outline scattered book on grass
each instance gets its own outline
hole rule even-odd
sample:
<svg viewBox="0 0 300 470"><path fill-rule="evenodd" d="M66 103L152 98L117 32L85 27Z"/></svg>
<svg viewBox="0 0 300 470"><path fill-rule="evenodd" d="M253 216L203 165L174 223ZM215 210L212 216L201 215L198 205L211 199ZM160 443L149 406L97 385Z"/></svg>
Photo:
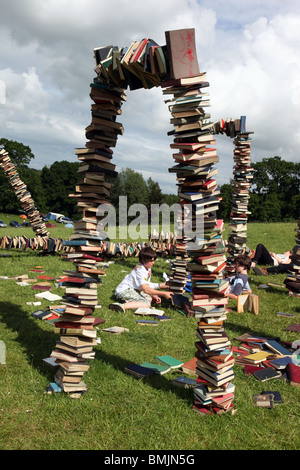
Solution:
<svg viewBox="0 0 300 470"><path fill-rule="evenodd" d="M196 380L189 377L181 376L179 377L178 377L172 381L173 384L179 387L188 388L194 388L198 386L198 384Z"/></svg>
<svg viewBox="0 0 300 470"><path fill-rule="evenodd" d="M181 361L169 355L164 355L162 356L156 356L156 359L162 364L171 368L172 369L176 369L181 367L184 363Z"/></svg>
<svg viewBox="0 0 300 470"><path fill-rule="evenodd" d="M124 332L129 332L129 329L122 327L117 326L113 326L111 327L104 328L100 331L108 332L114 334L120 334Z"/></svg>
<svg viewBox="0 0 300 470"><path fill-rule="evenodd" d="M263 382L271 379L280 378L282 375L280 371L275 370L271 367L266 367L266 368L258 370L253 372L253 376L257 379Z"/></svg>
<svg viewBox="0 0 300 470"><path fill-rule="evenodd" d="M197 357L193 357L193 358L186 362L181 366L181 371L184 373L191 375L197 375L196 372L196 367Z"/></svg>
<svg viewBox="0 0 300 470"><path fill-rule="evenodd" d="M125 372L138 378L146 378L154 374L154 370L137 364L129 364L124 368L124 372Z"/></svg>
<svg viewBox="0 0 300 470"><path fill-rule="evenodd" d="M290 385L299 387L300 385L300 366L290 363L287 366L286 370L287 374L287 378Z"/></svg>
<svg viewBox="0 0 300 470"><path fill-rule="evenodd" d="M273 408L274 404L273 394L258 394L256 395L254 395L254 405L257 406L267 408Z"/></svg>
<svg viewBox="0 0 300 470"><path fill-rule="evenodd" d="M288 313L284 312L277 312L277 316L282 317L291 317L289 318L295 317L295 314Z"/></svg>
<svg viewBox="0 0 300 470"><path fill-rule="evenodd" d="M152 370L156 373L161 375L166 373L170 371L171 370L170 367L158 364L156 364L148 362L143 362L145 363L140 364L140 366L145 367Z"/></svg>
<svg viewBox="0 0 300 470"><path fill-rule="evenodd" d="M160 316L164 315L164 311L159 309L143 307L141 307L134 311L136 312L133 313L140 315L155 315Z"/></svg>
<svg viewBox="0 0 300 470"><path fill-rule="evenodd" d="M300 331L300 324L293 324L289 326L286 329L286 331L290 331L299 333Z"/></svg>
<svg viewBox="0 0 300 470"><path fill-rule="evenodd" d="M255 294L242 294L237 297L237 313L244 313L244 310L246 310L257 315L259 314L259 296Z"/></svg>
<svg viewBox="0 0 300 470"><path fill-rule="evenodd" d="M136 323L139 325L153 326L157 326L158 325L158 321L154 320L147 320L141 319L143 320L136 320Z"/></svg>

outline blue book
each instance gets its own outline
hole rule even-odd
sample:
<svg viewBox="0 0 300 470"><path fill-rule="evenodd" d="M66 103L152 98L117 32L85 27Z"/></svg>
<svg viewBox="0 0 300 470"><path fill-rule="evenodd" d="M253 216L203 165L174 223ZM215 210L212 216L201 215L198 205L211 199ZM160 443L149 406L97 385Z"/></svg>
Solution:
<svg viewBox="0 0 300 470"><path fill-rule="evenodd" d="M289 363L293 363L293 362L291 358L292 357L288 357L284 356L286 357L281 357L273 360L268 363L273 366L277 369L282 369L286 368Z"/></svg>
<svg viewBox="0 0 300 470"><path fill-rule="evenodd" d="M51 382L49 386L49 390L55 392L62 392L62 388L57 384L55 382Z"/></svg>
<svg viewBox="0 0 300 470"><path fill-rule="evenodd" d="M180 386L187 388L193 388L198 386L199 385L196 380L188 377L181 376L174 379L172 383L175 385Z"/></svg>
<svg viewBox="0 0 300 470"><path fill-rule="evenodd" d="M285 356L289 356L294 354L293 353L284 347L278 342L275 340L271 340L269 339L265 341L265 345L270 349L275 352L281 354Z"/></svg>

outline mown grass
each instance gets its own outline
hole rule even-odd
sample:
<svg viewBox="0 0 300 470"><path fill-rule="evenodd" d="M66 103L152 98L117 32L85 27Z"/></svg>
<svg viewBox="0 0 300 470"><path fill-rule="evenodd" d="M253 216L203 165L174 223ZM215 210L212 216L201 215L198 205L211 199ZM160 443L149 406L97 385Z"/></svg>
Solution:
<svg viewBox="0 0 300 470"><path fill-rule="evenodd" d="M241 366L235 365L235 415L201 417L192 410L193 391L175 387L171 381L180 374L177 370L161 376L155 375L146 381L136 379L122 371L130 362L154 361L156 355L169 354L184 361L191 359L194 354L196 320L182 315L167 303L163 304L164 312L173 319L153 327L137 325L134 313L129 311L123 315L108 309L116 284L136 265L136 258L129 258L123 261L117 260L107 268L99 290L99 302L102 306L95 314L106 320L105 326L122 325L131 331L117 336L99 332L101 343L96 348L96 357L84 379L89 391L79 400L72 399L66 394L48 395L44 393L55 373L41 360L50 355L57 339L50 324L33 318L30 314L38 308L25 304L35 300L33 289L16 285L14 280L0 280L0 338L6 344L6 365L0 365L0 449L7 450L203 450L299 450L299 408L300 389L287 384L284 380L274 380L262 383L250 376L245 375ZM299 340L299 335L284 330L290 323L298 323L299 299L288 296L285 288L258 289L259 284L266 282L266 278L251 274L251 288L260 295L260 313L257 317L249 313L229 315L224 327L233 343L239 345L233 338L247 331L258 335L276 337L289 341ZM67 265L58 255L40 256L34 251L11 250L12 258L0 258L1 275L10 277L21 274L34 275L30 271L35 265L42 265L47 275L58 277ZM282 252L294 246L296 224L248 224L248 244L253 249L259 241L275 252ZM253 406L253 396L263 390L279 390L284 402L271 410ZM153 280L162 280L163 271L168 273L168 259L158 258L153 269ZM66 238L73 231L61 226L51 229L51 235ZM0 234L21 234L32 235L31 229L8 229L1 229ZM276 317L278 310L296 314L294 319ZM285 278L285 274L268 277L270 281L282 283ZM50 292L61 294L61 289L53 287ZM42 308L50 303L42 301Z"/></svg>

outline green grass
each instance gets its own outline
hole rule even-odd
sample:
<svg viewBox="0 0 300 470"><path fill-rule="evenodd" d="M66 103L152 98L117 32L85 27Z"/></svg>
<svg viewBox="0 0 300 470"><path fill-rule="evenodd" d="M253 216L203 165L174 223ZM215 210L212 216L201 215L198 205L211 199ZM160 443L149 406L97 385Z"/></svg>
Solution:
<svg viewBox="0 0 300 470"><path fill-rule="evenodd" d="M96 356L84 378L89 390L80 400L71 399L67 394L48 395L44 393L55 372L43 363L42 359L49 356L58 338L54 333L51 324L32 318L31 313L40 307L27 306L26 302L34 301L34 291L29 287L18 286L13 280L0 280L0 337L6 344L6 365L0 365L0 450L82 450L247 450L299 450L299 407L300 390L279 379L261 383L253 377L245 375L241 366L235 365L235 415L201 417L192 410L193 392L172 386L172 379L181 374L174 371L162 376L155 375L147 381L138 380L122 371L131 362L154 361L156 355L169 354L184 361L191 359L194 355L196 319L183 316L164 302L165 313L173 319L168 322L163 322L156 327L138 326L134 313L129 311L124 315L108 309L116 285L136 264L136 257L115 262L107 269L99 290L99 302L102 306L95 314L106 320L105 326L119 325L129 328L129 332L117 336L98 332L102 342L95 348ZM299 335L284 330L290 323L299 323L298 316L292 319L276 317L278 311L300 314L299 298L289 298L285 288L258 289L259 284L267 282L265 278L250 273L252 290L260 295L260 314L256 316L249 313L228 315L225 328L233 344L238 345L234 337L248 331L254 334L276 337L290 341L299 340ZM10 277L20 274L34 275L29 270L37 265L43 266L48 275L59 276L68 264L58 256L39 256L38 252L11 250L12 258L0 258L1 275ZM282 252L292 247L295 241L294 223L271 224L248 224L248 244L252 249L261 241L272 251ZM280 390L284 403L272 409L265 409L253 406L253 396L263 390ZM169 273L167 259L158 258L153 269L153 281L162 279L163 272ZM51 236L67 237L73 231L61 226L51 229ZM0 234L25 234L33 236L31 229L9 229L1 229ZM268 277L270 281L282 283L285 278L285 274ZM61 294L61 289L53 287L51 292ZM50 303L42 300L42 308Z"/></svg>

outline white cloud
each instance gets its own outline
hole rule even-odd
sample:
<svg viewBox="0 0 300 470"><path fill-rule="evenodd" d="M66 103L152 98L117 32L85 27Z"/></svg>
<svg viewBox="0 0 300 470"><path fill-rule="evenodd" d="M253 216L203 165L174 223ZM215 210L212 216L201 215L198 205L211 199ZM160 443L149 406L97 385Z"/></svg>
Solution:
<svg viewBox="0 0 300 470"><path fill-rule="evenodd" d="M237 1L205 0L149 0L146 4L137 0L111 0L105 3L94 0L28 0L24 2L10 0L1 11L0 22L0 83L4 84L0 92L0 123L3 137L19 141L30 146L36 158L31 164L38 169L62 159L76 161L74 148L85 144L84 128L91 122L89 86L95 75L93 49L98 46L109 44L126 46L136 39L151 37L161 44L165 43L164 30L192 27L196 30L197 52L200 69L206 72L210 84L211 114L214 119L247 115L247 128L254 131L251 157L255 160L276 155L289 160L299 160L300 54L299 50L300 28L300 5L298 0ZM176 193L175 176L167 171L172 164L171 137L166 134L172 128L169 122L170 116L160 88L149 90L128 91L122 114L118 120L124 124L125 134L119 138L113 157L118 168L129 166L159 182L163 191ZM233 143L228 137L221 137L217 141L220 158L218 179L220 184L228 182L232 171Z"/></svg>

